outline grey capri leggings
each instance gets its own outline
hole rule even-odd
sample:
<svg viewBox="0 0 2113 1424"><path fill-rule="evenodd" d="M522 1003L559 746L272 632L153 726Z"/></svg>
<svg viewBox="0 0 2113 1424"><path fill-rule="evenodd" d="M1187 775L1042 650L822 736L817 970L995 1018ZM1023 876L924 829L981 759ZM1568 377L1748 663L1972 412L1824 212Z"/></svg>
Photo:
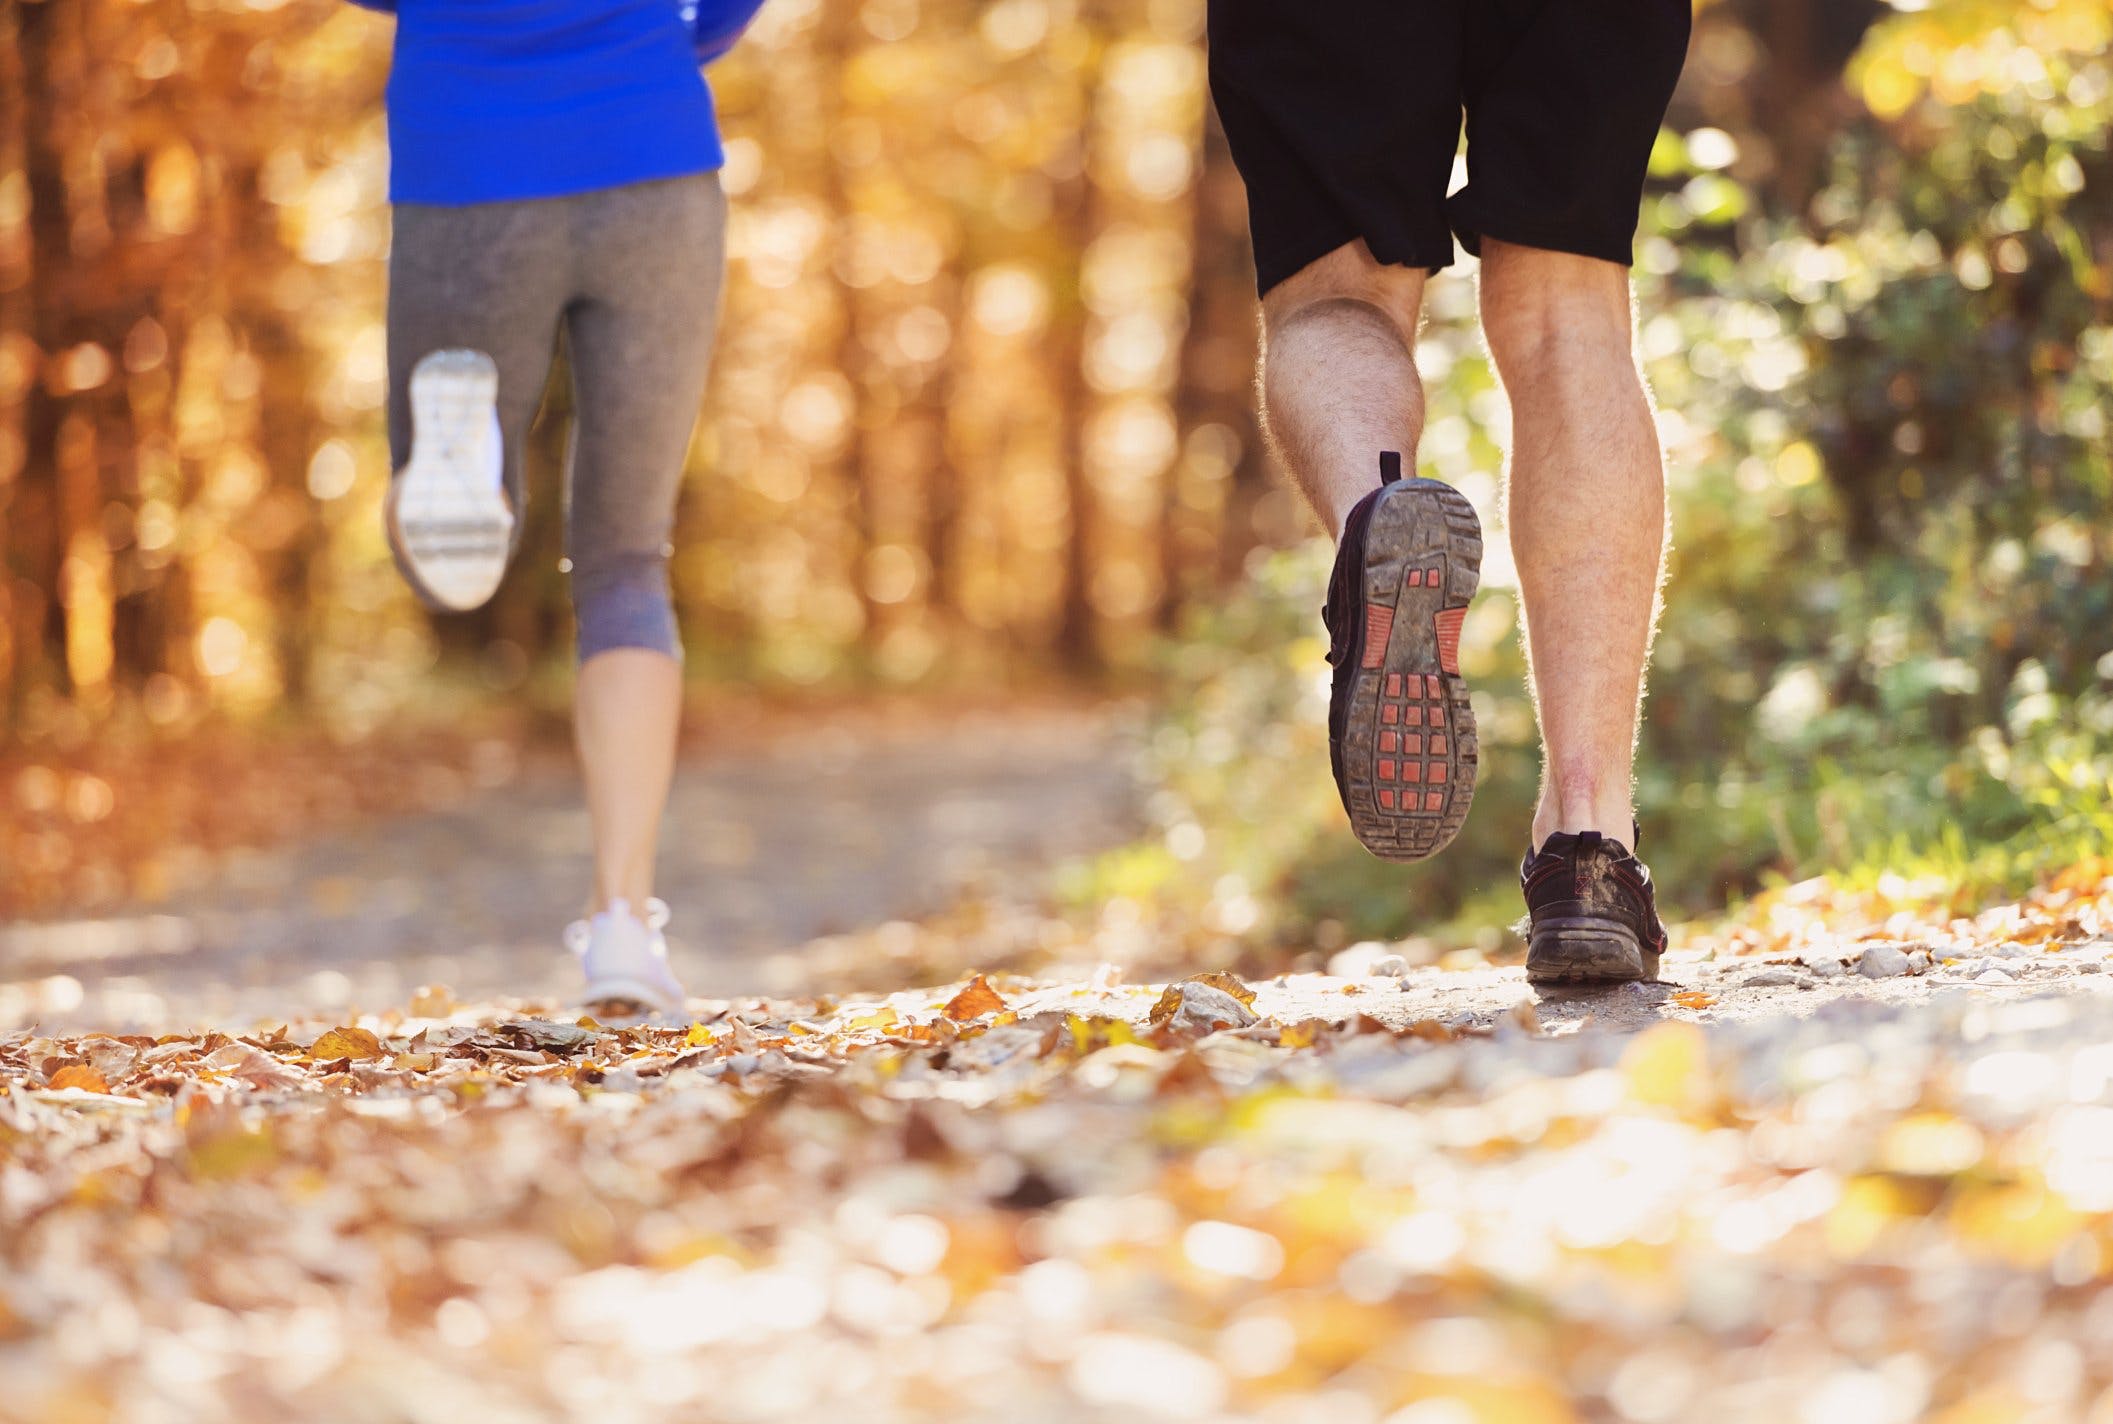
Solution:
<svg viewBox="0 0 2113 1424"><path fill-rule="evenodd" d="M614 648L637 647L682 656L666 577L673 517L690 437L699 412L718 316L724 260L725 199L715 172L552 198L453 206L395 205L388 294L389 436L396 466L408 459L411 439L408 381L416 362L435 349L466 348L486 352L496 364L508 486L517 511L526 507L521 455L549 374L561 325L569 343L576 412L566 470L566 534L580 660Z"/></svg>

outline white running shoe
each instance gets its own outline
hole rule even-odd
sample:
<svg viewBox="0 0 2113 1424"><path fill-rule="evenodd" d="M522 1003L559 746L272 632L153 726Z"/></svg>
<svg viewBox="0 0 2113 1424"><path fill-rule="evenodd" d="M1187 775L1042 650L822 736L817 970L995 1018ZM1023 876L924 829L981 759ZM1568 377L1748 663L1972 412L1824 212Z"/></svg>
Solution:
<svg viewBox="0 0 2113 1424"><path fill-rule="evenodd" d="M499 588L511 556L516 517L505 483L503 441L496 408L499 375L490 356L472 349L430 352L416 364L408 384L413 431L410 457L391 483L387 504L387 533L406 577L425 600L440 611L463 612L483 606Z"/></svg>
<svg viewBox="0 0 2113 1424"><path fill-rule="evenodd" d="M581 1002L591 1005L616 1002L636 1004L655 1011L672 1014L681 1010L687 996L669 967L664 929L669 919L668 905L657 899L647 900L644 920L633 914L627 901L619 899L589 919L572 923L565 932L565 943L582 961L588 983Z"/></svg>

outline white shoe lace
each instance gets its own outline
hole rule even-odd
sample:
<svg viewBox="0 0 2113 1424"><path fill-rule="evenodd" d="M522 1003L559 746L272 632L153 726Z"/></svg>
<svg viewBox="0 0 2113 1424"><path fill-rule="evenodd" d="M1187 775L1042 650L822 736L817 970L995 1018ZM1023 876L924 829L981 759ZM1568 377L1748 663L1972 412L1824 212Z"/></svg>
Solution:
<svg viewBox="0 0 2113 1424"><path fill-rule="evenodd" d="M581 919L568 924L563 936L564 945L577 956L584 957L592 944L593 931L591 919ZM665 928L671 917L670 907L657 897L646 900L643 923L649 932L657 933ZM612 900L603 914L632 916L629 901L622 899ZM651 944L652 952L665 956L665 944L656 938Z"/></svg>

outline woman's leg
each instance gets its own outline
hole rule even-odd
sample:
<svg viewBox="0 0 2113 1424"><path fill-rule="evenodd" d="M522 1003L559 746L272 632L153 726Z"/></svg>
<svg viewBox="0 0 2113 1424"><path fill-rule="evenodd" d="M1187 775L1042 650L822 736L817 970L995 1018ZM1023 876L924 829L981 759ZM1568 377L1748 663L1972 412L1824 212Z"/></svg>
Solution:
<svg viewBox="0 0 2113 1424"><path fill-rule="evenodd" d="M496 412L501 431L507 485L518 519L524 503L521 453L550 372L561 314L572 294L568 223L564 199L445 207L402 203L393 210L387 313L388 425L393 469L400 469L412 452L410 376L419 362L435 351L462 349L489 355L498 370Z"/></svg>
<svg viewBox="0 0 2113 1424"><path fill-rule="evenodd" d="M715 174L707 174L589 194L578 210L579 299L567 315L578 415L569 489L568 537L581 664L576 700L576 729L595 841L594 910L621 899L638 912L651 894L659 826L672 776L681 701L681 651L668 589L667 565L677 495L704 388L719 308L725 203Z"/></svg>

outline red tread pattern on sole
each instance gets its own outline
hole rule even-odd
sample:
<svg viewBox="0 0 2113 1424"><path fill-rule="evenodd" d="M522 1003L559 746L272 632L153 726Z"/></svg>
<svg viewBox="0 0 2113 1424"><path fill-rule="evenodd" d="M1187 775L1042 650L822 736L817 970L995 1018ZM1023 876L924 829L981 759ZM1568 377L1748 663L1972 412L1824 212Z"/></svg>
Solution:
<svg viewBox="0 0 2113 1424"><path fill-rule="evenodd" d="M1467 610L1463 607L1443 609L1435 616L1435 629L1439 662L1445 674L1459 676L1459 645L1462 627Z"/></svg>
<svg viewBox="0 0 2113 1424"><path fill-rule="evenodd" d="M1366 637L1360 666L1365 669L1373 669L1382 666L1395 614L1393 607L1373 603L1366 606Z"/></svg>

